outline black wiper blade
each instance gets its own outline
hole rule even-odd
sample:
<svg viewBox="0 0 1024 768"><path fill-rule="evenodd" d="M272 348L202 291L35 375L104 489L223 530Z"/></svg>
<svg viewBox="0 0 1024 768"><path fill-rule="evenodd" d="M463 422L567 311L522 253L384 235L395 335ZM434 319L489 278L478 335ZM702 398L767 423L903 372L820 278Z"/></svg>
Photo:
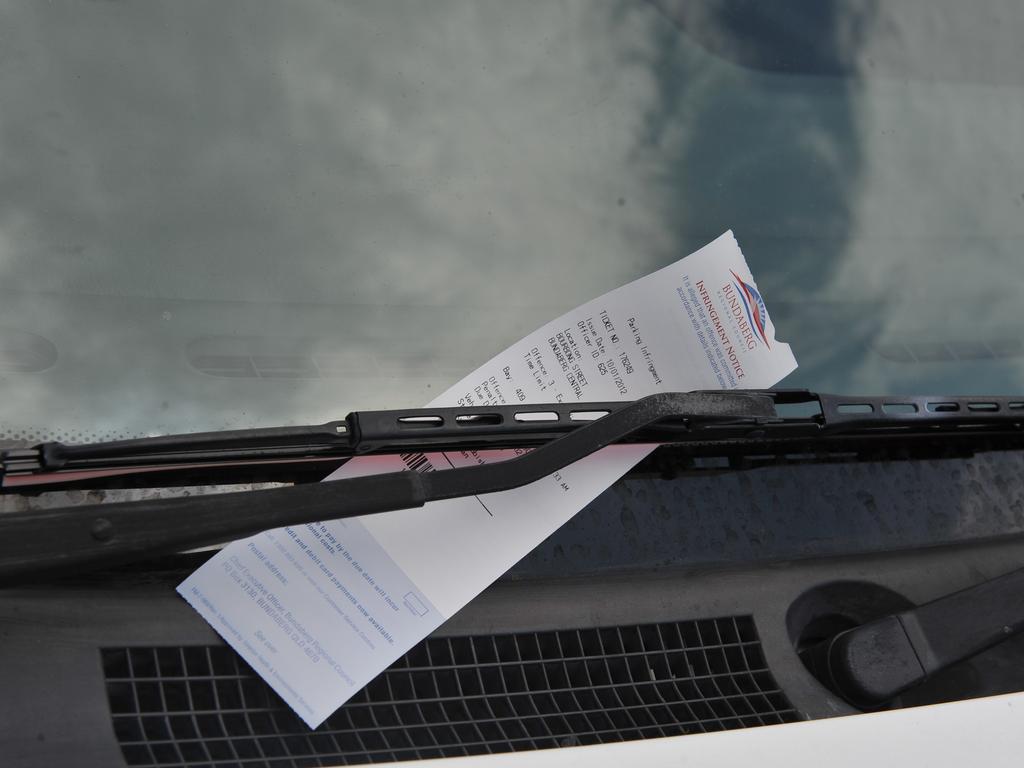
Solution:
<svg viewBox="0 0 1024 768"><path fill-rule="evenodd" d="M589 420L619 410L629 401L604 403L497 406L466 408L431 408L352 412L343 420L318 425L278 427L193 433L78 445L50 442L25 450L7 452L3 458L7 473L90 469L205 462L227 462L325 456L343 458L374 453L474 448L530 446L541 444L584 425Z"/></svg>
<svg viewBox="0 0 1024 768"><path fill-rule="evenodd" d="M619 403L603 417L579 426L527 453L504 462L425 473L406 471L258 491L84 506L2 515L0 526L0 583L10 583L42 572L73 569L80 574L84 570L229 540L277 527L419 507L431 501L509 490L536 481L594 452L668 420L682 426L713 422L757 424L770 422L777 418L773 398L763 394L736 392L661 393L627 403ZM381 441L391 445L391 427ZM427 427L398 427L419 430Z"/></svg>
<svg viewBox="0 0 1024 768"><path fill-rule="evenodd" d="M611 402L393 410L353 412L343 420L317 425L197 433L80 445L51 442L31 448L0 452L0 478L44 475L54 484L74 472L157 468L345 458L373 453L455 450L538 446L584 426L590 418L617 412L629 403ZM839 396L798 390L768 390L759 392L780 406L813 405L813 415L782 417L752 424L741 419L689 422L683 417L670 418L627 434L622 440L649 442L697 442L746 441L754 446L770 440L830 437L841 435L932 435L945 431L976 434L1019 431L1024 416L1024 397Z"/></svg>
<svg viewBox="0 0 1024 768"><path fill-rule="evenodd" d="M738 447L750 456L771 444L816 446L831 441L938 437L947 442L1009 436L1011 446L1020 447L1024 417L1024 397L857 397L821 395L795 390L665 393L629 402L355 412L342 421L320 426L174 436L83 446L41 446L29 452L7 452L4 469L20 466L24 476L46 471L47 454L63 466L118 466L120 462L196 459L278 456L283 452L334 451L336 456L435 450L466 450L539 445L521 457L500 463L428 473L404 472L259 491L85 506L10 514L0 516L0 582L48 570L97 567L228 540L276 527L417 507L429 501L510 489L537 480L611 443L629 441ZM814 413L785 416L787 407L814 404ZM580 420L583 413L597 420Z"/></svg>

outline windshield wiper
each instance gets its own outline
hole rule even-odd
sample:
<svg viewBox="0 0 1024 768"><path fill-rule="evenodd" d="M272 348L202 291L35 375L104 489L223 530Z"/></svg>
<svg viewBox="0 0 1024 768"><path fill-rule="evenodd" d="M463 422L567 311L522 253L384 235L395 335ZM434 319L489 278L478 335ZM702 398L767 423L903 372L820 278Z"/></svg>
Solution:
<svg viewBox="0 0 1024 768"><path fill-rule="evenodd" d="M666 420L675 420L682 426L710 421L758 423L776 417L773 402L769 396L744 393L662 393L626 403L608 404L608 413L595 421L585 422L529 452L504 462L430 472L402 471L285 488L181 498L160 499L9 514L0 517L0 584L44 571L92 568L124 562L143 557L226 541L273 528L424 506L427 502L512 489L540 479L604 447ZM351 414L348 419L354 448L406 446L406 433L412 433L412 444L420 447L434 445L433 434L421 436L425 421L402 421L436 416L440 410L404 412L376 438L361 435L365 414ZM470 414L467 410L445 409L452 419ZM520 427L510 426L510 433L518 434ZM490 447L506 441L491 440Z"/></svg>
<svg viewBox="0 0 1024 768"><path fill-rule="evenodd" d="M78 445L50 442L26 449L0 450L0 491L75 483L109 474L120 476L159 472L162 479L175 470L188 470L193 478L220 468L269 467L280 464L344 459L365 454L538 446L584 426L587 422L621 409L626 402L606 402L351 412L345 419L323 424L185 434ZM691 443L705 445L762 446L767 443L800 440L813 444L825 438L931 437L939 433L976 436L1015 433L1024 417L1024 397L855 397L818 394L800 390L758 391L782 408L776 418L749 423L742 419L688 420L681 414L638 429L624 436L622 441ZM795 416L785 407L813 406L805 416Z"/></svg>
<svg viewBox="0 0 1024 768"><path fill-rule="evenodd" d="M16 477L91 466L104 468L212 461L260 461L285 455L307 456L329 451L335 456L438 450L472 450L526 446L540 446L509 461L426 473L407 471L266 490L84 506L7 514L0 517L0 581L6 582L44 571L99 567L238 538L271 528L423 506L429 501L508 490L538 480L610 444L625 441L747 445L757 448L772 440L818 440L849 437L885 439L943 435L955 440L967 436L1021 435L1024 398L984 397L845 397L784 391L664 393L629 402L355 412L342 421L320 426L174 436L82 446L48 444L26 451L8 451L3 458L5 471ZM779 406L817 403L818 412L809 416L784 417Z"/></svg>

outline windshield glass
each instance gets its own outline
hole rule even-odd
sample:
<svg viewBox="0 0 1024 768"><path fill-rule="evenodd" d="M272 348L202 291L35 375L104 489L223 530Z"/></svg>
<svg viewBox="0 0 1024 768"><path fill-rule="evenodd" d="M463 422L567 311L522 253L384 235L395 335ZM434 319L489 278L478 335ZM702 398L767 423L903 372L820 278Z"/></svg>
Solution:
<svg viewBox="0 0 1024 768"><path fill-rule="evenodd" d="M515 340L577 304L676 260L731 228L737 236L782 339L791 343L801 368L782 385L851 393L1007 393L1023 391L1024 221L1024 72L1019 63L1024 6L1014 0L793 3L565 0L532 4L451 0L430 2L110 2L6 0L0 14L0 438L90 440L159 432L326 421L353 409L418 406Z"/></svg>

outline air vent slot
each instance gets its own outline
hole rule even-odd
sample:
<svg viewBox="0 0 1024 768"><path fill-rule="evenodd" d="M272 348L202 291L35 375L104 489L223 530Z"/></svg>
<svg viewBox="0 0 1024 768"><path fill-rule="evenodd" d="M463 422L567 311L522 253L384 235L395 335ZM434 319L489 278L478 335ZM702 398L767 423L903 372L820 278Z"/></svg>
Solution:
<svg viewBox="0 0 1024 768"><path fill-rule="evenodd" d="M457 415L455 419L456 425L461 427L482 426L496 426L502 424L503 420L501 414L497 413L483 414Z"/></svg>
<svg viewBox="0 0 1024 768"><path fill-rule="evenodd" d="M559 421L559 414L551 411L546 412L542 411L537 412L531 411L517 412L514 416L515 421L520 422L555 422Z"/></svg>
<svg viewBox="0 0 1024 768"><path fill-rule="evenodd" d="M600 409L599 411L574 411L570 413L570 420L581 422L594 421L607 415L611 412Z"/></svg>
<svg viewBox="0 0 1024 768"><path fill-rule="evenodd" d="M910 415L915 414L919 411L917 405L913 403L882 403L882 412L888 415Z"/></svg>
<svg viewBox="0 0 1024 768"><path fill-rule="evenodd" d="M438 428L444 426L444 419L439 415L424 415L420 416L398 417L397 422L399 427L405 429L413 429Z"/></svg>
<svg viewBox="0 0 1024 768"><path fill-rule="evenodd" d="M846 415L856 415L869 414L873 413L874 409L872 405L868 403L842 403L837 406L837 412Z"/></svg>

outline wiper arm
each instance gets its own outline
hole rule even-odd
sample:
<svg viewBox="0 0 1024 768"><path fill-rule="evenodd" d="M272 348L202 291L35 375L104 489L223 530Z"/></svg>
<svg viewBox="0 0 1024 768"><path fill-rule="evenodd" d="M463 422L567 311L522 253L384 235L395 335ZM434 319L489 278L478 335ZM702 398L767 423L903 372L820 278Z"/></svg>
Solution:
<svg viewBox="0 0 1024 768"><path fill-rule="evenodd" d="M600 449L666 420L675 420L679 427L711 421L756 424L776 418L773 399L765 394L733 393L662 393L626 403L609 404L609 414L578 427L517 458L498 463L424 473L405 471L276 489L76 507L3 515L0 519L0 584L42 572L67 569L83 570L230 540L273 528L423 506L426 502L512 489L540 479Z"/></svg>
<svg viewBox="0 0 1024 768"><path fill-rule="evenodd" d="M908 610L883 617L840 633L800 653L802 658L815 677L855 706L865 708L877 707L944 670L1024 631L1024 572L1024 568Z"/></svg>

